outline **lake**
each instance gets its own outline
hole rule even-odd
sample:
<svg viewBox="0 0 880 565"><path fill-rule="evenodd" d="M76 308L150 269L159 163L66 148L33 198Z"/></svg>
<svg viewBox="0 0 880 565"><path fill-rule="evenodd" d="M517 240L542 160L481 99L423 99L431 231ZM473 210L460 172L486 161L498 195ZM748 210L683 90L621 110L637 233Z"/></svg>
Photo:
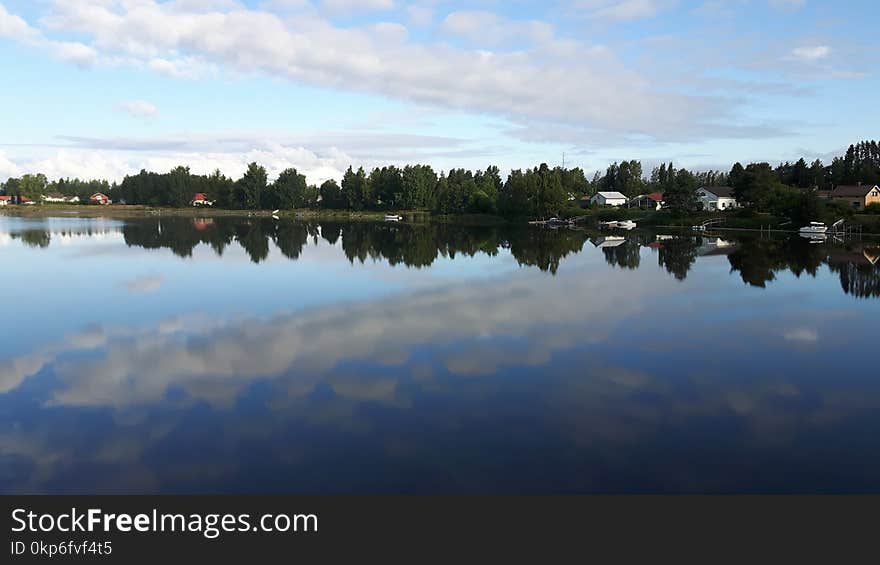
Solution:
<svg viewBox="0 0 880 565"><path fill-rule="evenodd" d="M625 493L880 492L880 261L880 240L816 243L783 234L684 234L369 222L305 222L240 217L103 219L0 217L3 334L0 338L0 493Z"/></svg>

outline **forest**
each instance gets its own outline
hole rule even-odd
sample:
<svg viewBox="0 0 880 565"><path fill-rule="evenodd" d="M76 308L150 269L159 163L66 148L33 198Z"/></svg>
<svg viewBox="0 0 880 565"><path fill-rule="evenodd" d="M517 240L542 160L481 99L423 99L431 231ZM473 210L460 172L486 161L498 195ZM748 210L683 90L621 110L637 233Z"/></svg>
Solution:
<svg viewBox="0 0 880 565"><path fill-rule="evenodd" d="M328 180L319 185L309 184L305 176L292 167L270 181L265 167L252 162L240 179L232 179L217 171L209 175L193 174L188 167L180 166L164 174L143 170L120 181L65 179L50 180L40 172L9 179L2 184L2 194L26 196L38 202L42 195L53 193L79 197L84 204L96 191L106 194L116 203L162 207L187 207L196 193L205 193L217 208L259 210L318 208L337 210L422 210L440 214L495 214L504 216L543 217L575 211L580 198L602 191L617 191L631 197L652 192L662 192L668 208L673 214L687 214L698 210L694 191L701 186L732 186L738 200L752 210L793 218L815 217L823 205L815 193L842 185L880 183L880 150L876 141L864 141L854 145L826 166L821 160L788 162L773 166L766 162L733 165L730 171L693 171L663 163L646 174L639 160L616 162L589 178L581 168L549 167L546 163L530 169L512 170L504 180L498 167L492 165L483 170L454 169L438 173L430 165L385 166L368 171L349 167L340 181Z"/></svg>

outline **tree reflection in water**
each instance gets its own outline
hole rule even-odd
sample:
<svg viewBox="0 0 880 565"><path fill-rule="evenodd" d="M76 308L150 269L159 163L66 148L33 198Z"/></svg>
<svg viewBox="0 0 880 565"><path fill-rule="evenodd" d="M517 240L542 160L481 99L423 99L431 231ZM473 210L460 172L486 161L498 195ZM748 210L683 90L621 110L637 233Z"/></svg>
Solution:
<svg viewBox="0 0 880 565"><path fill-rule="evenodd" d="M778 273L788 271L799 277L806 275L815 277L823 265L838 275L843 292L862 298L880 297L880 244L869 241L816 243L796 236L760 237L750 234L724 232L720 235L661 235L642 231L620 235L581 229L541 229L515 225L471 226L449 223L406 223L327 221L313 222L237 217L199 218L166 217L127 220L114 230L122 232L126 245L149 249L169 249L179 257L192 257L195 247L205 244L220 256L232 244L240 246L255 264L266 260L274 246L285 258L297 260L310 242L316 246L321 239L332 245L341 244L341 249L350 262L382 261L411 268L429 267L438 259L481 254L495 256L504 248L520 264L556 274L565 258L581 252L589 239L600 248L608 265L628 270L636 270L642 266L643 253L656 253L659 266L682 282L700 257L726 256L731 268L748 285L764 288L775 280ZM29 226L9 232L10 237L37 249L49 247L54 234L62 237L96 235L91 227L81 234L68 228L53 230Z"/></svg>

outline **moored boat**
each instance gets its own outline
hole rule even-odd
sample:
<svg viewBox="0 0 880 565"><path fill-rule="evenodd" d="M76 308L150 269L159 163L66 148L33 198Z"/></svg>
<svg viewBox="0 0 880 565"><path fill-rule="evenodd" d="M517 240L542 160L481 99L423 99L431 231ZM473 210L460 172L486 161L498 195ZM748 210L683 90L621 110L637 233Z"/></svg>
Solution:
<svg viewBox="0 0 880 565"><path fill-rule="evenodd" d="M820 222L811 222L808 226L801 227L799 230L800 233L805 234L825 234L828 229L824 223Z"/></svg>
<svg viewBox="0 0 880 565"><path fill-rule="evenodd" d="M398 221L402 220L402 216L395 214L385 214L385 220L388 221Z"/></svg>

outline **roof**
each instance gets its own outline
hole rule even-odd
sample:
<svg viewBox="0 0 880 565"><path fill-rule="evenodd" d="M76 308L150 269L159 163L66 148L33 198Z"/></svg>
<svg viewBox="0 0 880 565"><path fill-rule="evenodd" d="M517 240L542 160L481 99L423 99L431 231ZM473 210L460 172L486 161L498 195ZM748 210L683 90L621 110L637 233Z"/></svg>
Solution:
<svg viewBox="0 0 880 565"><path fill-rule="evenodd" d="M50 198L65 198L65 195L64 195L59 192L52 192L45 197Z"/></svg>
<svg viewBox="0 0 880 565"><path fill-rule="evenodd" d="M197 193L193 196L193 200L207 200L207 198L206 194L202 193Z"/></svg>
<svg viewBox="0 0 880 565"><path fill-rule="evenodd" d="M733 193L734 189L731 187L704 186L699 189L710 193L720 198L735 198Z"/></svg>
<svg viewBox="0 0 880 565"><path fill-rule="evenodd" d="M3 195L1 196L0 197L0 201L8 201L12 200L12 196L9 196Z"/></svg>
<svg viewBox="0 0 880 565"><path fill-rule="evenodd" d="M95 193L89 198L95 199L99 198L103 198L105 199L109 197L107 196L102 193Z"/></svg>
<svg viewBox="0 0 880 565"><path fill-rule="evenodd" d="M868 194L872 189L878 188L877 185L863 185L859 186L851 185L846 185L842 186L839 186L829 193L833 197L837 196L844 197L862 197Z"/></svg>
<svg viewBox="0 0 880 565"><path fill-rule="evenodd" d="M663 193L659 192L652 192L654 193L647 194L646 197L657 202L662 202L663 200Z"/></svg>
<svg viewBox="0 0 880 565"><path fill-rule="evenodd" d="M627 197L620 192L612 191L598 191L596 196L602 195L601 196L607 199L627 199Z"/></svg>

